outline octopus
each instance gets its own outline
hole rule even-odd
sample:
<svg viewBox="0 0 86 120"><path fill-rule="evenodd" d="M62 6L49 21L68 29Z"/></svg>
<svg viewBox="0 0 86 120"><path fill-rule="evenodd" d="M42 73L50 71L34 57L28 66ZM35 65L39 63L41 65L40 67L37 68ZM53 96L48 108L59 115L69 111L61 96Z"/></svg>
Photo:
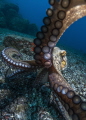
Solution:
<svg viewBox="0 0 86 120"><path fill-rule="evenodd" d="M44 83L47 81L49 82L52 92L53 90L54 97L53 101L54 101L56 105L58 104L62 106L60 109L65 111L68 115L66 115L64 113L65 119L72 120L86 120L86 102L82 100L80 96L77 94L76 93L69 83L66 80L63 76L61 72L63 70L67 67L67 62L66 51L64 50L60 50L60 48L56 47L55 46L62 35L69 26L76 21L81 18L85 16L86 16L86 0L49 0L49 3L52 7L46 10L47 17L44 17L43 20L44 25L42 26L40 31L38 33L37 31L36 37L34 40L34 50L33 48L34 55L34 59L32 60L22 60L21 57L21 53L17 50L16 49L11 47L7 47L3 50L2 51L2 57L5 62L9 65L14 67L20 70L12 74L9 78L20 73L21 75L23 72L27 73L31 72L29 71L37 70L41 69L35 80L34 82L33 80L33 85L39 85ZM45 111L40 111L39 114L39 120L44 120L43 116L49 116L47 112ZM23 43L19 41L19 45L21 45Z"/></svg>

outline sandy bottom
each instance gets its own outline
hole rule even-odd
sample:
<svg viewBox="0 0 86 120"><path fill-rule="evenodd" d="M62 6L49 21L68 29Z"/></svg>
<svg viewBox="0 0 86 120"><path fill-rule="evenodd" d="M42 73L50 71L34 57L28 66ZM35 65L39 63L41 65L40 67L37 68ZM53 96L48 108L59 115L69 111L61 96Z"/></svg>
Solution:
<svg viewBox="0 0 86 120"><path fill-rule="evenodd" d="M5 109L0 110L0 115L1 119L5 120L8 116L9 120L45 120L43 119L38 119L41 115L45 117L49 118L49 120L64 120L64 119L60 113L50 101L52 96L51 95L51 91L49 87L45 85L41 86L38 88L34 88L29 85L32 83L25 84L25 82L23 86L21 86L21 89L16 88L15 90L11 88L12 89L7 88L7 95L5 96L8 96L6 99L8 99L10 98L10 102L7 103L6 107L3 108ZM67 67L63 72L62 70L63 75L67 81L71 84L71 86L76 92L76 93L80 95L85 102L86 100L86 54L83 54L78 51L74 50L71 49L64 46L59 45L58 47L67 51L67 59L68 63ZM8 68L8 66L3 63L1 57L0 58L0 96L1 98L5 97L1 94L5 94L6 90L4 93L5 87L1 87L6 83L5 78L6 71ZM19 35L24 37L33 38L35 37L24 34L12 31L5 29L0 29L0 51L4 48L3 44L2 46L3 40L6 35L13 34ZM23 75L25 80L28 81L28 78ZM33 78L30 78L32 77L28 75L28 76L33 82ZM15 76L12 80L16 80ZM14 96L11 96L11 91L13 95ZM2 104L4 104L3 101ZM35 75L34 78L35 80ZM10 82L8 85L9 86ZM47 118L46 120L48 120ZM26 59L26 56L25 57Z"/></svg>

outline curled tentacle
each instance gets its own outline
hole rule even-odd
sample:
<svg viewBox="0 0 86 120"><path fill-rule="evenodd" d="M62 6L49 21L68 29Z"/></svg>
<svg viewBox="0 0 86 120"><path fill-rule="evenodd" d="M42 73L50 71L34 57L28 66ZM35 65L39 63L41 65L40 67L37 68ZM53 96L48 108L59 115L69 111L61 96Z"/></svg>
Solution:
<svg viewBox="0 0 86 120"><path fill-rule="evenodd" d="M38 68L34 67L36 68L32 69L31 68L27 70L26 68L26 70L20 69L11 69L9 68L6 73L5 77L9 79L15 77L15 76L19 79L20 78L21 80L23 75L27 76L32 72L37 72L37 69L41 69L37 67ZM20 75L21 75L21 76L20 77ZM18 78L18 76L19 76L19 77Z"/></svg>
<svg viewBox="0 0 86 120"><path fill-rule="evenodd" d="M41 28L41 31L37 33L37 37L38 38L34 39L34 44L37 46L34 49L35 55L35 59L38 64L42 64L46 67L50 67L52 64L52 51L54 47L58 41L60 37L64 32L72 23L85 16L86 16L86 0L49 0L49 2L53 7L47 10L47 14L48 16L43 19L43 21L45 25L44 24Z"/></svg>
<svg viewBox="0 0 86 120"><path fill-rule="evenodd" d="M83 120L81 119L85 120L86 118L86 102L83 102L80 97L80 96L75 93L75 92L63 77L52 68L53 69L53 73L50 74L49 77L50 82L51 86L56 94L58 95L61 102L67 111L69 115L72 119L73 120Z"/></svg>
<svg viewBox="0 0 86 120"><path fill-rule="evenodd" d="M28 63L20 59L21 56L22 55L18 52L20 51L17 51L17 50L13 48L8 47L6 48L2 51L2 56L5 62L6 60L7 64L10 64L12 66L23 69L27 69L31 68L35 66L36 68L37 64L33 61L28 61ZM19 59L14 58L16 57L19 58Z"/></svg>
<svg viewBox="0 0 86 120"><path fill-rule="evenodd" d="M16 75L25 71L25 70L20 69L11 71L11 69L9 68L6 73L5 78L10 78Z"/></svg>

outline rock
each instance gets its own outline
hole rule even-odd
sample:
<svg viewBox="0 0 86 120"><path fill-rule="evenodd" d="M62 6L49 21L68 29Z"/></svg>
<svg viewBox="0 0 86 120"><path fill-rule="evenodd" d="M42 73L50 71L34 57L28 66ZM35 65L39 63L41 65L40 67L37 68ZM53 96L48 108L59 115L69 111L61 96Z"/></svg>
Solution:
<svg viewBox="0 0 86 120"><path fill-rule="evenodd" d="M14 17L20 16L19 15L16 10L12 9L8 9L5 13L5 16L6 18L8 24L10 22L8 21Z"/></svg>
<svg viewBox="0 0 86 120"><path fill-rule="evenodd" d="M29 20L24 19L18 12L19 12L19 7L16 5L12 3L7 3L6 1L0 0L0 27L2 28L6 28L7 27L9 29L19 32L32 35L35 36L38 31L38 29L36 25L37 24L29 24Z"/></svg>
<svg viewBox="0 0 86 120"><path fill-rule="evenodd" d="M6 28L7 26L6 21L4 17L0 17L0 27L2 28Z"/></svg>
<svg viewBox="0 0 86 120"><path fill-rule="evenodd" d="M0 10L0 27L2 28L6 28L7 27L6 22L5 16L3 12ZM1 6L0 8L1 10Z"/></svg>
<svg viewBox="0 0 86 120"><path fill-rule="evenodd" d="M8 27L12 30L24 33L34 36L36 36L37 31L38 33L38 29L36 25L37 24L29 24L29 21L25 19L21 18L23 17L17 16L16 15L18 14L15 14L15 17L11 18L13 17L9 17L12 19L8 21Z"/></svg>
<svg viewBox="0 0 86 120"><path fill-rule="evenodd" d="M4 9L4 5L5 7L6 2L3 1L3 0L1 1L0 2L0 11L3 11Z"/></svg>
<svg viewBox="0 0 86 120"><path fill-rule="evenodd" d="M1 11L0 12L0 17L5 17L4 13Z"/></svg>
<svg viewBox="0 0 86 120"><path fill-rule="evenodd" d="M20 17L13 17L9 22L9 23L8 27L12 30L24 33L27 33L27 30L29 25L29 21Z"/></svg>
<svg viewBox="0 0 86 120"><path fill-rule="evenodd" d="M28 34L35 36L36 36L37 31L38 33L38 29L36 25L37 24L29 24L28 30Z"/></svg>
<svg viewBox="0 0 86 120"><path fill-rule="evenodd" d="M18 50L23 50L20 52L22 52L28 55L33 55L33 51L31 51L31 47L33 47L33 39L31 38L27 38L15 35L7 35L4 39L3 43L5 46L6 47L10 47L8 46L16 48Z"/></svg>
<svg viewBox="0 0 86 120"><path fill-rule="evenodd" d="M6 3L4 6L4 12L5 12L10 9L12 9L16 10L17 13L19 11L19 7L16 5L12 3Z"/></svg>

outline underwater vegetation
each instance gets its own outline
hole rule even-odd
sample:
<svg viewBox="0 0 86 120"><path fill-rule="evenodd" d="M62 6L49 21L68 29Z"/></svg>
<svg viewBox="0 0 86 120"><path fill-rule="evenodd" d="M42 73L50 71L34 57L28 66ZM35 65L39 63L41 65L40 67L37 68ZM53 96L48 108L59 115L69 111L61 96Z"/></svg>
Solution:
<svg viewBox="0 0 86 120"><path fill-rule="evenodd" d="M18 12L19 12L19 7L16 5L12 3L8 3L4 1L0 1L0 27L3 28L7 28L11 30L17 31L23 33L29 34L35 36L38 31L38 29L36 25L37 24L32 23L34 24L30 24L29 20L24 19Z"/></svg>
<svg viewBox="0 0 86 120"><path fill-rule="evenodd" d="M39 90L43 92L44 99L45 103L49 103L49 99L51 104L47 104L48 106L52 104L52 106L54 106L56 112L57 112L57 108L59 109L61 113L65 120L86 120L86 101L83 100L80 95L76 93L76 92L67 81L64 77L62 73L62 69L64 72L67 67L67 59L66 52L65 50L61 50L59 47L55 47L59 39L63 33L72 23L81 18L85 16L86 16L86 0L49 0L49 4L53 7L47 10L47 16L46 18L45 16L43 20L44 24L41 28L41 31L37 32L36 37L32 43L25 39L18 39L18 36L7 36L4 42L5 46L10 46L2 50L1 55L3 60L9 67L7 71L6 72L5 79L6 83L0 86L2 87L1 94L2 97L0 107L1 105L1 117L4 118L6 114L5 115L4 107L7 106L5 110L9 109L11 105L12 105L12 112L14 113L8 116L15 119L15 116L18 120L18 118L22 119L21 116L25 117L23 119L27 120L26 116L24 116L24 112L27 108L27 104L29 104L29 107L34 106L35 103L31 104L27 103L27 99L21 96L24 95L24 91L27 91L31 93L32 88L36 88L38 97L37 95L36 97L38 98L39 94L38 92ZM39 97L37 107L37 111L38 115L37 118L39 120L52 120L56 119L56 120L60 119L58 117L54 118L44 109L43 108L40 101L41 97ZM31 57L28 53L30 49L27 49L27 47L32 47L28 45L32 45L34 47L32 52L33 58L28 60L24 59L23 58L22 54L17 49L21 50L22 49L28 51L28 52L23 51L23 53L27 54L28 57ZM18 104L16 108L13 105L13 104L9 105L10 101L15 103ZM47 91L51 96L51 97L46 95ZM4 92L3 87L7 89L8 90ZM46 87L51 88L51 90L46 88ZM33 92L33 96L34 98L35 94ZM79 62L78 60L76 64L80 63ZM14 71L13 68L18 70ZM21 108L22 112L19 112ZM20 95L21 99L18 98ZM14 109L16 109L16 113L15 111ZM33 101L36 99L31 100ZM32 119L33 120L31 117L30 120ZM69 73L70 75L70 70ZM34 74L31 73L33 72ZM9 100L7 99L10 98ZM9 112L10 114L10 109ZM35 117L34 120L36 119Z"/></svg>

